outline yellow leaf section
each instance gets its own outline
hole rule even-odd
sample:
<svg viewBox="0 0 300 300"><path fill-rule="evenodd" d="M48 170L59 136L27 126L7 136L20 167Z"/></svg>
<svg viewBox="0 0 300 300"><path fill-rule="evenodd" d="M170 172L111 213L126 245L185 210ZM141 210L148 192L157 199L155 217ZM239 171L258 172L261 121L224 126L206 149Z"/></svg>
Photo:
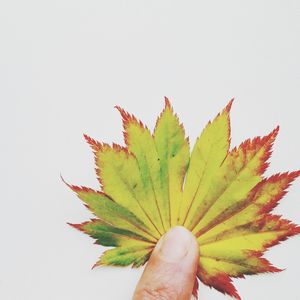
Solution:
<svg viewBox="0 0 300 300"><path fill-rule="evenodd" d="M95 191L89 188L83 187L74 186L69 184L63 180L77 195L86 205L89 210L102 221L113 226L117 228L128 230L136 233L147 239L148 241L155 242L157 241L157 239L145 224L130 211L113 201L108 196L101 192Z"/></svg>
<svg viewBox="0 0 300 300"><path fill-rule="evenodd" d="M169 101L166 97L165 100L165 107L157 121L153 136L159 157L162 195L165 203L169 202L169 210L170 208L169 217L170 219L168 223L172 227L178 224L179 206L182 201L182 190L184 178L189 162L189 145L188 140L185 136L184 128L179 122L177 115L174 113Z"/></svg>
<svg viewBox="0 0 300 300"><path fill-rule="evenodd" d="M214 222L214 219L222 212L224 212L233 205L237 205L242 202L247 198L248 194L262 179L261 174L264 172L268 165L267 161L271 153L271 148L279 129L277 126L269 135L262 138L257 137L252 140L247 140L241 144L238 148L234 148L228 155L221 166L218 171L212 179L210 187L203 201L203 211L195 221L191 228L192 232L198 237L202 229Z"/></svg>
<svg viewBox="0 0 300 300"><path fill-rule="evenodd" d="M208 123L201 135L197 140L192 152L189 166L184 187L183 198L182 204L180 210L180 214L179 223L190 229L194 226L195 220L202 216L201 212L205 211L205 207L210 204L205 201L205 197L208 192L211 182L227 154L230 144L230 123L229 114L233 99L232 99L226 107L213 121Z"/></svg>
<svg viewBox="0 0 300 300"><path fill-rule="evenodd" d="M244 275L252 275L261 273L272 272L280 271L280 270L270 265L270 264L267 260L254 256L251 257L250 251L248 255L243 259L236 260L236 261L232 260L232 261L226 258L213 257L201 257L200 267L207 272L210 276L214 276L218 273L225 273L232 277L244 277Z"/></svg>
<svg viewBox="0 0 300 300"><path fill-rule="evenodd" d="M151 231L156 238L160 238L160 220L157 208L148 199L144 189L144 185L142 180L138 163L133 154L129 153L126 149L115 144L111 147L104 143L95 153L96 157L96 162L99 168L99 172L103 191L108 195L116 202L126 208L138 217Z"/></svg>
<svg viewBox="0 0 300 300"><path fill-rule="evenodd" d="M211 256L223 258L227 258L236 257L243 258L243 251L246 250L264 251L264 245L274 240L278 237L286 234L286 231L271 231L256 233L250 230L245 230L242 232L238 232L234 231L231 236L225 237L219 241L213 242L206 244L200 246L201 255L206 256ZM237 236L235 235L240 234Z"/></svg>
<svg viewBox="0 0 300 300"><path fill-rule="evenodd" d="M276 206L278 202L285 194L286 190L295 179L300 175L300 171L295 171L295 172L276 174L260 182L250 193L247 198L240 207L233 205L225 212L221 212L219 216L215 218L214 222L202 229L202 230L198 235L198 240L200 245L207 242L216 240L225 232L234 228L248 223L261 217L262 213L268 212Z"/></svg>
<svg viewBox="0 0 300 300"><path fill-rule="evenodd" d="M289 221L280 218L280 216L266 215L261 219L243 226L238 227L223 233L216 241L212 241L206 244L200 244L200 257L199 261L200 279L206 281L208 280L210 285L217 289L232 295L232 286L225 275L236 277L242 277L246 275L269 272L277 272L281 270L271 265L265 258L261 257L263 252L269 247L273 246L293 235L299 234L300 228ZM223 274L226 280L220 282L208 279L212 278L218 280L219 274Z"/></svg>
<svg viewBox="0 0 300 300"><path fill-rule="evenodd" d="M263 253L267 248L277 244L279 241L284 240L288 237L299 233L299 227L291 223L287 220L281 219L279 216L267 215L261 219L245 225L237 227L222 234L219 238L219 240L207 242L206 244L200 244L200 250L201 256L208 257L213 257L219 260L243 263L241 262L248 263L249 251L253 251L256 253Z"/></svg>
<svg viewBox="0 0 300 300"><path fill-rule="evenodd" d="M155 224L161 235L170 228L169 202L163 196L161 185L160 166L159 158L153 137L147 127L146 127L133 116L129 114L119 107L117 105L117 108L121 114L123 120L124 134L125 142L130 153L134 155L137 161L144 191L146 195L146 199L152 211L157 211L157 214L153 216ZM127 176L131 176L130 172Z"/></svg>

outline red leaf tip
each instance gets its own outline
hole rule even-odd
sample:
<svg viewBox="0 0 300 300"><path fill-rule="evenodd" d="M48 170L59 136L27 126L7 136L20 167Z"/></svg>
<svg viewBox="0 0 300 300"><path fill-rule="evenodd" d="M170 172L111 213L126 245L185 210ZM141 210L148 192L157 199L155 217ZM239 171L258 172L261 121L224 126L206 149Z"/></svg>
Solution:
<svg viewBox="0 0 300 300"><path fill-rule="evenodd" d="M84 225L84 223L82 224L75 224L67 222L67 224L76 229L80 231L83 231L82 226L83 225Z"/></svg>
<svg viewBox="0 0 300 300"><path fill-rule="evenodd" d="M224 110L225 111L228 113L230 112L232 105L234 101L234 98L232 98L227 105Z"/></svg>
<svg viewBox="0 0 300 300"><path fill-rule="evenodd" d="M124 109L117 105L115 106L114 106L120 113L123 120L123 121L127 120L127 122L130 118L130 114L125 111Z"/></svg>
<svg viewBox="0 0 300 300"><path fill-rule="evenodd" d="M95 263L91 268L92 270L97 267L103 266L104 264L103 263L98 261L98 262Z"/></svg>
<svg viewBox="0 0 300 300"><path fill-rule="evenodd" d="M278 124L270 134L270 136L272 136L274 138L277 136L280 129L280 127Z"/></svg>
<svg viewBox="0 0 300 300"><path fill-rule="evenodd" d="M138 124L140 125L138 126L144 127L143 123L139 120L133 115L127 112L122 108L120 106L116 105L115 107L120 113L123 121L123 125L124 129L126 129L126 125L131 122Z"/></svg>
<svg viewBox="0 0 300 300"><path fill-rule="evenodd" d="M94 151L97 151L101 149L102 147L101 143L95 140L86 134L83 134L84 137L86 141L91 147Z"/></svg>
<svg viewBox="0 0 300 300"><path fill-rule="evenodd" d="M165 96L164 98L165 102L165 108L168 108L172 110L172 107L169 99Z"/></svg>

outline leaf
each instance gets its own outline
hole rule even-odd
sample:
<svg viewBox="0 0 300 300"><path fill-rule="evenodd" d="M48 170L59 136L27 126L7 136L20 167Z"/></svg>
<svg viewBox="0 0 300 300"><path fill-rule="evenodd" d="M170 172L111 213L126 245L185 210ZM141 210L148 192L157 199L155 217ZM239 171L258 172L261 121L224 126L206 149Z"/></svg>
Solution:
<svg viewBox="0 0 300 300"><path fill-rule="evenodd" d="M123 120L124 134L124 138L129 152L133 154L137 161L143 188L143 193L146 195L147 201L153 212L156 212L152 215L152 220L161 236L170 227L169 220L169 203L165 201L162 192L160 173L160 166L159 159L154 140L149 130L142 123L119 107L116 108L120 111Z"/></svg>
<svg viewBox="0 0 300 300"><path fill-rule="evenodd" d="M213 122L209 122L199 138L197 140L191 155L190 165L186 177L186 181L184 189L183 200L181 206L180 224L185 225L188 229L193 225L193 220L199 217L199 211L204 213L206 202L203 200L209 189L210 183L217 172L220 166L226 157L228 152L230 141L230 127L229 112L233 101L232 99L222 113L217 115Z"/></svg>
<svg viewBox="0 0 300 300"><path fill-rule="evenodd" d="M85 135L87 141L92 147L94 151L96 164L98 168L98 173L101 180L102 188L103 192L119 204L128 209L144 223L153 233L153 235L158 239L161 233L159 230L159 221L157 217L157 208L153 206L147 197L141 177L138 163L134 155L128 152L128 150L115 144L111 148L109 145L97 143L92 139L86 136Z"/></svg>
<svg viewBox="0 0 300 300"><path fill-rule="evenodd" d="M168 225L172 227L178 224L180 202L182 204L183 190L183 184L185 175L189 162L189 144L188 140L185 136L184 130L172 108L169 100L165 97L165 107L157 121L156 124L153 135L160 162L161 186L164 201L169 207L169 220Z"/></svg>
<svg viewBox="0 0 300 300"><path fill-rule="evenodd" d="M201 254L205 257L214 257L226 261L236 262L236 260L245 263L249 253L253 252L260 253L264 251L269 247L274 245L280 241L299 232L299 228L295 225L286 220L282 219L279 216L267 215L263 217L263 218L245 225L239 226L222 233L221 239L216 239L204 242L200 246Z"/></svg>
<svg viewBox="0 0 300 300"><path fill-rule="evenodd" d="M142 221L137 218L132 212L114 202L106 195L104 193L95 191L89 188L70 185L65 182L73 191L77 193L78 197L86 204L87 208L101 220L118 228L119 228L135 232L146 238L150 241L156 241L156 239Z"/></svg>
<svg viewBox="0 0 300 300"><path fill-rule="evenodd" d="M133 244L139 243L143 245L153 246L153 243L150 243L147 239L142 236L128 230L118 228L114 227L103 221L99 219L95 219L79 224L69 224L72 226L84 232L89 235L96 240L96 243L100 245L117 247L124 246L130 246Z"/></svg>
<svg viewBox="0 0 300 300"><path fill-rule="evenodd" d="M114 227L98 219L95 219L90 221L79 224L69 224L72 226L82 231L95 239L97 244L105 246L119 247L112 250L106 251L99 261L94 266L99 266L103 264L110 265L116 265L125 266L133 263L135 267L139 266L145 263L149 257L149 256L155 245L142 236L130 231ZM118 257L116 260L116 254Z"/></svg>
<svg viewBox="0 0 300 300"><path fill-rule="evenodd" d="M268 213L276 206L278 202L286 193L286 189L289 187L293 180L300 175L300 171L288 173L277 174L263 180L252 190L244 201L238 205L234 204L216 218L214 222L200 233L198 239L200 244L204 243L208 238L213 238L219 234L222 236L222 232L227 231L235 227L246 224L261 217L264 213Z"/></svg>
<svg viewBox="0 0 300 300"><path fill-rule="evenodd" d="M204 207L201 208L201 212L192 225L191 229L197 236L202 228L210 225L219 214L223 215L229 206L233 205L237 206L246 198L248 194L262 179L261 175L266 168L267 164L266 162L269 157L272 144L278 132L278 127L268 135L263 138L258 137L252 140L248 140L240 145L239 147L232 150L226 157L213 178L210 183L209 189L204 201L202 202Z"/></svg>
<svg viewBox="0 0 300 300"><path fill-rule="evenodd" d="M144 245L134 245L136 246L120 247L105 251L103 255L99 258L101 259L92 267L104 265L127 266L132 264L133 267L138 267L146 263L150 256L151 252L153 249L152 247L150 248Z"/></svg>
<svg viewBox="0 0 300 300"><path fill-rule="evenodd" d="M165 106L157 120L153 133L138 119L117 106L123 120L125 147L115 144L110 145L99 142L84 134L94 153L96 166L96 174L100 184L100 191L68 184L64 181L78 196L96 217L86 222L70 225L92 237L98 245L113 248L105 251L94 266L108 265L140 267L147 262L157 242L163 234L173 226L182 225L191 231L197 239L200 253L197 277L205 284L236 299L241 299L232 282L232 278L242 278L246 275L277 272L281 271L262 256L266 250L290 237L300 233L300 227L277 215L273 215L272 211L287 192L288 187L300 175L300 171L278 173L267 178L263 175L268 166L273 144L279 131L279 126L266 136L247 140L230 150L230 112L233 100L210 122L197 139L190 156L189 149L189 141L185 134L184 129L167 98L165 98ZM197 284L193 294L197 293Z"/></svg>

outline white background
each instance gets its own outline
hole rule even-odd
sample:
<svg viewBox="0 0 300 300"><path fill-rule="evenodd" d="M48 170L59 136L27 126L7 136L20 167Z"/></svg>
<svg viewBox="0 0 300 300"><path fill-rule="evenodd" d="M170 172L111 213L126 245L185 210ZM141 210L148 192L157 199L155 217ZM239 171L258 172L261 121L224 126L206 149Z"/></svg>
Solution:
<svg viewBox="0 0 300 300"><path fill-rule="evenodd" d="M94 245L91 239L66 225L67 221L76 223L86 220L91 216L76 197L60 180L60 172L70 183L98 188L93 163L93 156L81 134L86 133L101 141L123 143L120 114L112 107L117 104L136 115L152 128L163 105L163 96L168 96L184 124L192 143L210 118L223 108L231 97L236 97L232 112L232 144L237 145L245 138L266 134L279 123L281 128L267 175L281 171L299 169L300 54L300 4L299 0L279 1L113 1L80 1L76 0L26 1L2 1L0 3L0 151L1 181L0 232L0 298L4 300L47 300L130 299L142 269L99 268L92 271L91 267L103 251L102 247ZM279 274L248 277L244 280L234 280L243 300L262 299L296 299L299 291L300 264L299 259L300 237L296 237L269 251L266 256L276 265L287 270ZM276 211L300 224L300 182L296 181ZM200 300L230 299L200 284Z"/></svg>

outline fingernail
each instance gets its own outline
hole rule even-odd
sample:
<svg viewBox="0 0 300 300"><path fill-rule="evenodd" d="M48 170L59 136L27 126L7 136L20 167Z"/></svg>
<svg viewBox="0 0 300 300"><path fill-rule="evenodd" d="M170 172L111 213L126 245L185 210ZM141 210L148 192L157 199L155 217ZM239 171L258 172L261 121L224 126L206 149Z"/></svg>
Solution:
<svg viewBox="0 0 300 300"><path fill-rule="evenodd" d="M161 240L157 245L157 250L160 256L160 258L168 262L176 262L182 260L188 252L192 239L191 233L188 230L181 226L176 226L166 233Z"/></svg>

